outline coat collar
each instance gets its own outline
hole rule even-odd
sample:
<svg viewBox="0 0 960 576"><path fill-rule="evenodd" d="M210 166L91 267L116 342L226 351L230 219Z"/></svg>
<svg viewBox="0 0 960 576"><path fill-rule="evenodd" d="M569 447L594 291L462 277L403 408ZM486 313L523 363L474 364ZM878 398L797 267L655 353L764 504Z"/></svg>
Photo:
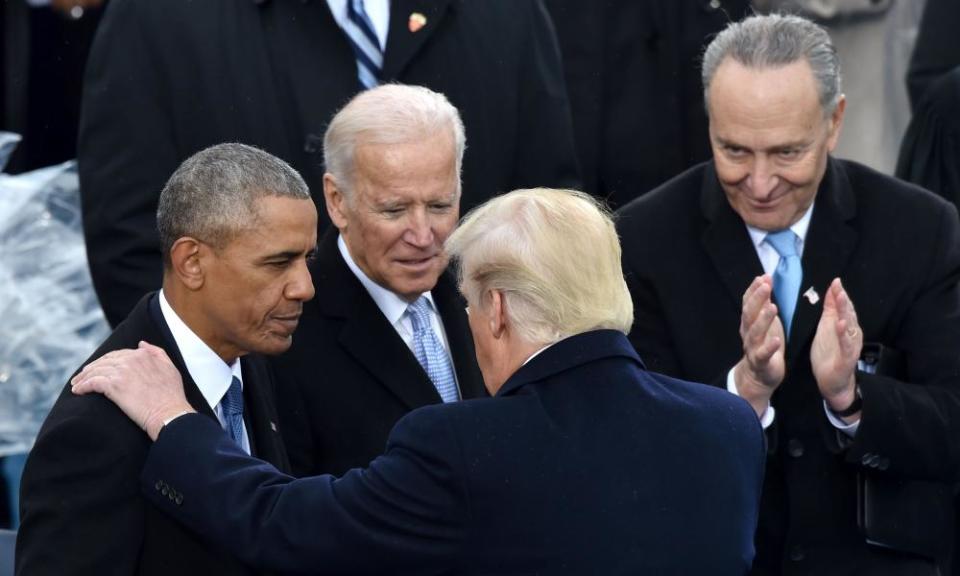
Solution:
<svg viewBox="0 0 960 576"><path fill-rule="evenodd" d="M508 379L497 393L497 397L513 394L527 384L544 380L565 371L600 359L612 357L624 357L634 361L643 369L642 361L624 334L618 331L605 329L591 331L567 337L549 347L521 367Z"/></svg>

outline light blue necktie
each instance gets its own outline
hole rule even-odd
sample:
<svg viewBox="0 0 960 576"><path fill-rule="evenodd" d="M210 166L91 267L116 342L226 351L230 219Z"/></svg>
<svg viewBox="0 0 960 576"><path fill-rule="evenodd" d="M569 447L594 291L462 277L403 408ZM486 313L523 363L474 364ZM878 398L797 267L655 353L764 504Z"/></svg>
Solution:
<svg viewBox="0 0 960 576"><path fill-rule="evenodd" d="M383 52L371 21L365 10L363 0L347 0L347 21L343 28L347 35L356 58L359 82L367 89L377 86L380 82L380 78L383 62Z"/></svg>
<svg viewBox="0 0 960 576"><path fill-rule="evenodd" d="M425 296L421 296L413 303L408 306L407 311L410 316L413 326L413 347L415 356L430 378L445 403L458 401L459 396L451 363L446 351L439 341L432 327L430 304Z"/></svg>
<svg viewBox="0 0 960 576"><path fill-rule="evenodd" d="M776 232L768 234L765 239L767 243L771 245L779 255L780 259L773 275L773 289L780 316L783 323L786 337L789 338L790 330L799 295L802 278L801 260L797 252L797 236L790 228Z"/></svg>
<svg viewBox="0 0 960 576"><path fill-rule="evenodd" d="M234 376L226 393L221 400L220 404L224 415L224 427L229 436L243 449L243 399L241 383L238 377Z"/></svg>

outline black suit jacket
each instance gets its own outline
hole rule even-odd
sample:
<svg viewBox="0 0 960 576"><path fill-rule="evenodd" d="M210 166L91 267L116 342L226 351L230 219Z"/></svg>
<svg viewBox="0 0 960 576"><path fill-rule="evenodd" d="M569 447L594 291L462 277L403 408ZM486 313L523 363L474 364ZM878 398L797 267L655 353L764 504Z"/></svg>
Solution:
<svg viewBox="0 0 960 576"><path fill-rule="evenodd" d="M278 398L283 435L295 475L340 474L351 468L363 466L382 453L392 426L411 409L442 402L438 392L413 354L385 317L371 296L348 267L337 247L337 230L331 229L320 242L317 258L310 269L316 291L315 299L306 303L291 349L283 355L271 359L279 385ZM462 398L486 396L463 303L450 276L442 275L431 292L443 323Z"/></svg>
<svg viewBox="0 0 960 576"><path fill-rule="evenodd" d="M809 364L810 350L823 303L800 297L786 351L787 376L772 398L777 418L767 433L770 449L757 544L756 574L932 574L930 561L868 545L858 525L858 490L888 487L880 519L872 509L871 520L895 525L883 542L900 550L923 548L945 566L952 532L949 487L958 477L960 408L960 234L955 208L931 194L851 162L830 159L814 208L802 258L804 276L801 293L812 287L822 298L832 278L840 276L854 304L867 343L881 344L904 354L903 378L856 373L863 397L862 421L851 444L830 425ZM725 385L726 374L743 355L738 332L742 295L754 277L764 272L742 219L729 207L711 162L696 167L619 211L618 226L623 239L625 274L634 299L636 320L630 340L650 367L675 376Z"/></svg>
<svg viewBox="0 0 960 576"><path fill-rule="evenodd" d="M573 114L576 145L586 191L605 199L612 207L622 206L711 155L700 71L701 56L708 41L731 21L737 21L751 13L750 0L544 0L557 27Z"/></svg>
<svg viewBox="0 0 960 576"><path fill-rule="evenodd" d="M74 396L68 384L50 412L27 459L21 486L21 522L16 549L16 573L24 576L61 575L250 575L255 574L224 550L191 533L147 503L139 493L137 479L151 440L111 402L99 394ZM112 350L136 347L140 339L162 347L180 371L188 401L204 418L219 426L219 422L188 373L159 310L156 294L145 296L130 315L91 357L91 361ZM289 470L286 454L278 430L269 369L261 358L247 355L241 359L244 379L245 415L252 453L284 470Z"/></svg>
<svg viewBox="0 0 960 576"><path fill-rule="evenodd" d="M274 569L332 574L500 574L639 575L745 574L749 567L763 468L763 438L755 415L745 402L724 392L647 372L622 333L601 330L572 336L545 350L516 372L493 398L424 407L404 417L391 433L387 451L364 470L352 470L341 478L322 476L295 480L229 447L221 430L196 416L184 416L165 427L152 449L142 477L145 494L167 513L230 547L250 563ZM179 506L155 491L159 479L184 496ZM237 514L218 519L221 509L234 509Z"/></svg>
<svg viewBox="0 0 960 576"><path fill-rule="evenodd" d="M142 294L161 285L161 266L155 216L160 189L179 163L202 148L229 140L254 145L286 160L301 173L317 200L321 230L327 226L322 194L322 137L333 114L360 90L353 52L324 0L114 0L107 9L91 53L85 84L78 153L84 226L94 285L111 324L122 319ZM469 142L463 163L463 211L505 190L543 185L577 186L578 174L563 74L552 26L539 0L396 0L391 3L391 20L383 67L383 80L422 85L445 94L462 114ZM407 29L410 14L423 13L427 24L416 33Z"/></svg>

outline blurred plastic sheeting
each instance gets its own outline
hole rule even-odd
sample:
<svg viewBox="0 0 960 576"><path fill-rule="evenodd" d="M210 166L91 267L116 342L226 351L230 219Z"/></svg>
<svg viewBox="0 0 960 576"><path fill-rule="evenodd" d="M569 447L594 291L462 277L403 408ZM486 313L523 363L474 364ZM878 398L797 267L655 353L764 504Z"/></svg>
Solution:
<svg viewBox="0 0 960 576"><path fill-rule="evenodd" d="M76 165L73 161L15 176L0 174L0 456L28 451L46 415L70 375L110 332L92 287L82 233ZM0 132L0 169L4 165L20 136Z"/></svg>

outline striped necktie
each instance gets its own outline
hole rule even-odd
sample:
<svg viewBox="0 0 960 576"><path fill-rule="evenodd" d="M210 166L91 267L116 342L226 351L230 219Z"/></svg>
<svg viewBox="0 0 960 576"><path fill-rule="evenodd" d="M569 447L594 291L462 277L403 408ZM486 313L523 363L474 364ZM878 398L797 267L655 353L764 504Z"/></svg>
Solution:
<svg viewBox="0 0 960 576"><path fill-rule="evenodd" d="M221 400L221 406L224 417L224 427L229 436L233 439L240 448L243 449L243 397L241 383L239 379L234 375L227 391Z"/></svg>
<svg viewBox="0 0 960 576"><path fill-rule="evenodd" d="M776 232L768 234L765 239L779 255L780 259L773 275L773 289L780 316L783 323L785 335L789 339L790 330L799 295L802 278L801 260L797 252L797 236L790 228Z"/></svg>
<svg viewBox="0 0 960 576"><path fill-rule="evenodd" d="M444 402L456 402L459 398L455 378L448 354L440 342L432 327L430 304L425 296L421 296L413 303L408 306L407 310L413 325L413 342L414 353L418 361L427 373Z"/></svg>
<svg viewBox="0 0 960 576"><path fill-rule="evenodd" d="M364 0L347 0L347 22L344 27L357 61L358 77L361 84L368 89L377 86L380 82L380 78L383 62L383 52L371 21L364 8Z"/></svg>

